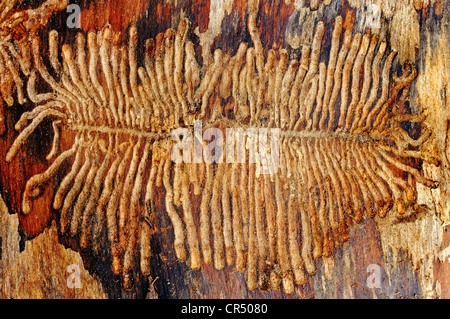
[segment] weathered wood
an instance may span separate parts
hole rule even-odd
[[[391,50],[398,52],[386,76],[393,82],[388,88],[393,93],[380,108],[390,103],[402,114],[428,114],[416,124],[409,120],[403,127],[416,139],[430,127],[430,142],[419,146],[420,157],[439,158],[440,166],[414,159],[412,156],[403,156],[405,162],[430,180],[439,181],[439,187],[433,189],[417,182],[417,176],[409,175],[394,162],[386,162],[394,176],[414,185],[417,197],[402,216],[401,202],[384,216],[364,217],[373,213],[367,209],[361,212],[362,223],[357,223],[359,218],[346,216],[344,224],[348,225],[348,241],[341,243],[342,248],[333,248],[330,257],[324,240],[324,257],[315,260],[316,274],[306,276],[306,284],[294,286],[291,292],[286,278],[293,275],[276,266],[270,275],[273,289],[266,292],[248,290],[250,271],[239,272],[231,265],[232,252],[226,248],[240,238],[236,234],[233,208],[241,204],[239,194],[223,187],[240,180],[235,171],[238,165],[225,169],[218,182],[214,176],[210,185],[219,184],[219,193],[195,197],[195,167],[183,164],[178,173],[163,175],[156,172],[150,213],[137,222],[145,197],[137,193],[144,190],[151,177],[145,172],[133,192],[134,172],[143,172],[154,163],[142,161],[143,147],[129,148],[130,163],[135,164],[123,168],[123,183],[129,191],[130,201],[121,193],[116,193],[119,225],[115,246],[105,244],[111,240],[104,226],[99,237],[105,242],[93,241],[80,245],[77,231],[85,226],[80,215],[80,224],[63,234],[60,231],[60,211],[53,209],[53,199],[63,179],[71,171],[71,161],[64,162],[56,174],[50,176],[43,187],[43,194],[33,201],[33,187],[26,191],[26,184],[36,174],[42,174],[55,162],[45,158],[52,148],[53,128],[50,120],[45,120],[19,149],[9,164],[5,159],[19,133],[15,131],[17,120],[36,105],[28,99],[23,105],[16,99],[20,86],[10,72],[0,70],[3,88],[11,85],[14,102],[9,108],[5,105],[5,133],[0,138],[0,179],[2,193],[8,208],[1,202],[0,298],[450,298],[449,266],[450,265],[449,242],[450,202],[448,193],[450,148],[447,144],[450,132],[448,110],[450,45],[448,41],[450,8],[448,1],[261,1],[213,0],[184,1],[82,1],[81,30],[66,28],[68,13],[56,8],[48,23],[42,21],[42,57],[53,48],[48,47],[48,32],[55,28],[59,42],[67,44],[58,59],[44,63],[62,63],[60,74],[50,74],[62,82],[64,73],[70,78],[68,61],[77,54],[76,32],[84,32],[88,60],[94,42],[89,42],[88,31],[100,31],[96,37],[111,37],[109,42],[129,45],[123,52],[128,60],[124,72],[130,75],[130,91],[128,93],[132,103],[140,103],[145,87],[145,77],[138,73],[137,67],[144,66],[145,40],[155,38],[155,76],[158,77],[162,96],[153,98],[175,105],[181,101],[190,82],[179,84],[163,81],[171,69],[162,57],[161,73],[158,74],[158,41],[166,45],[165,55],[171,42],[157,35],[173,27],[173,46],[177,46],[175,35],[183,28],[177,29],[185,17],[189,22],[186,40],[193,43],[193,57],[199,65],[191,64],[193,73],[187,73],[186,64],[178,72],[184,72],[181,79],[195,73],[200,65],[200,79],[209,78],[196,92],[202,97],[209,92],[214,99],[200,100],[198,108],[214,118],[222,107],[224,115],[234,110],[244,112],[249,105],[257,105],[258,98],[253,99],[251,91],[261,79],[258,67],[258,43],[254,34],[259,33],[262,58],[274,53],[273,98],[284,104],[282,86],[290,83],[287,77],[283,80],[284,71],[305,68],[304,76],[309,80],[299,87],[306,127],[311,126],[318,108],[312,92],[327,96],[326,67],[331,65],[332,31],[336,27],[336,16],[342,16],[342,37],[337,39],[339,48],[344,46],[344,30],[353,30],[353,40],[357,32],[370,53],[369,30],[375,44],[376,40],[387,41],[386,57]],[[318,226],[323,230],[328,217],[323,218],[323,210],[336,203],[326,201],[333,186],[348,180],[348,187],[343,184],[337,189],[357,189],[358,179],[377,179],[363,174],[365,165],[377,165],[378,158],[365,162],[351,154],[363,154],[370,148],[353,151],[354,146],[340,142],[300,143],[298,154],[311,152],[311,158],[302,163],[310,168],[303,173],[305,186],[297,191],[310,199],[309,216],[313,216],[317,205],[317,221],[311,217],[312,232]],[[276,221],[272,232],[267,221],[269,259],[293,261],[289,250],[283,251],[290,242],[278,225],[289,224],[288,216],[279,215],[280,210],[288,209],[289,182],[295,179],[252,180],[265,199],[261,206],[270,211],[272,204]],[[202,218],[202,198],[211,197],[211,209],[215,199],[224,212],[224,223],[216,230],[224,234],[224,269],[219,270],[214,261],[207,265],[203,262],[205,240],[197,249],[196,242],[201,242],[205,229],[196,233],[192,227],[199,227]],[[134,227],[130,236],[145,223],[145,234],[150,237],[150,272],[122,273],[122,265],[114,258],[123,253],[129,260],[138,258],[141,241],[123,244],[123,233]],[[372,75],[374,69],[361,67],[369,59],[360,53],[359,70],[342,60],[342,86],[347,78],[348,103],[355,110],[359,108],[355,97],[365,90],[366,70]],[[92,156],[95,167],[80,178],[80,194],[86,199],[73,202],[82,215],[91,192],[101,194],[106,185],[96,189],[96,172],[100,169],[101,145],[93,147],[87,156]],[[184,261],[181,252],[174,249],[174,216],[179,215],[187,226],[178,233],[185,237],[187,256]],[[66,281],[68,264],[80,265],[82,288],[68,289]],[[69,150],[75,144],[76,129],[61,131],[60,151]],[[348,109],[340,96],[336,104],[342,103],[342,109],[336,108],[336,126],[342,129],[351,124],[352,116],[346,123],[341,115]],[[348,165],[341,177],[335,172],[337,184],[333,184],[332,177],[320,178],[326,168]],[[110,85],[107,71],[99,71],[99,85],[105,88],[105,99],[111,87],[120,85],[113,80]],[[153,144],[151,151],[162,158],[154,161],[164,170],[165,144]],[[230,70],[230,93],[225,85],[216,89],[216,83],[223,83],[228,61],[236,70],[236,78]],[[373,266],[380,271],[380,287],[370,288],[369,280],[374,277],[367,271]],[[369,208],[370,186],[360,188],[366,192],[356,201]],[[314,44],[315,31],[322,22],[325,34],[318,44]],[[50,84],[41,79],[36,84],[38,93],[48,92]],[[302,65],[302,45],[311,46],[310,58]],[[251,249],[251,211],[248,233],[242,247]],[[312,73],[315,55],[317,56],[316,69],[322,68],[322,89],[318,75]],[[245,42],[249,47],[238,65],[239,46]],[[219,126],[243,124],[237,115]],[[99,57],[103,61],[108,52],[98,40]],[[33,206],[24,214],[24,197],[29,196]],[[417,78],[406,81],[408,70],[417,70]],[[249,28],[253,13],[256,13],[256,31]],[[232,88],[236,80],[245,79],[249,84]],[[298,216],[298,238],[302,238],[303,224]],[[253,213],[256,225],[254,230],[255,239],[258,231],[258,212]],[[409,82],[396,91],[395,80]],[[137,47],[136,70],[133,65],[133,48]],[[136,24],[136,44],[129,40]],[[26,85],[30,80],[30,74],[20,73]],[[213,247],[214,228],[207,228]],[[173,183],[173,194],[168,197],[167,185]],[[2,104],[11,104],[4,90]],[[171,216],[168,204],[173,199],[174,208]],[[338,156],[336,162],[327,162],[331,155]],[[358,62],[359,43],[353,53]],[[293,67],[287,61],[296,59],[299,63]],[[27,23],[23,23],[27,33],[33,33]],[[280,123],[283,123],[283,110],[277,116]],[[45,1],[33,1],[33,9]],[[343,194],[344,201],[356,194]],[[234,100],[236,91],[243,103]],[[112,216],[105,208],[105,220]],[[101,91],[92,83],[101,100]],[[251,53],[256,54],[255,62],[251,62]],[[366,96],[370,95],[370,77]],[[277,289],[276,280],[284,281]],[[24,4],[14,10],[29,8]],[[354,165],[354,178],[349,175]],[[319,241],[314,237],[314,249]],[[92,212],[94,222],[99,218]],[[286,59],[286,65],[277,62]],[[239,72],[245,66],[247,73]],[[401,137],[398,144],[406,143]],[[110,58],[114,74],[113,57]],[[380,57],[383,66],[386,58]],[[194,253],[198,249],[198,259]]]

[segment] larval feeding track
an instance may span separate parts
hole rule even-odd
[[[10,107],[15,103],[12,91],[15,90],[17,95],[17,101],[20,105],[26,102],[25,98],[21,73],[25,76],[29,76],[31,68],[31,56],[28,41],[27,33],[35,33],[38,28],[47,24],[49,18],[54,11],[62,10],[66,8],[68,4],[68,0],[48,0],[39,7],[35,9],[24,10],[20,11],[15,10],[18,0],[1,0],[0,5],[0,91],[2,97],[0,100],[0,136],[4,133],[5,129],[4,118],[4,102]]]
[[[74,47],[58,43],[58,32],[49,32],[49,64],[43,61],[41,40],[35,33],[31,37],[31,59],[27,87],[28,98],[37,106],[22,115],[15,128],[20,133],[6,155],[7,161],[11,161],[29,136],[45,118],[53,118],[54,138],[51,153],[46,157],[52,163],[46,171],[29,179],[23,194],[23,213],[30,213],[33,203],[64,162],[71,162],[71,167],[55,191],[53,208],[60,211],[60,231],[80,238],[80,246],[102,249],[106,240],[111,250],[113,273],[122,275],[125,287],[130,289],[136,270],[147,276],[150,272],[150,217],[158,213],[154,208],[156,189],[163,186],[165,210],[173,225],[175,254],[180,261],[188,260],[192,269],[200,269],[202,263],[213,263],[216,269],[234,265],[238,271],[245,271],[248,289],[278,289],[281,283],[286,294],[294,293],[294,284],[303,285],[316,270],[315,259],[330,255],[348,239],[350,224],[390,212],[402,215],[416,202],[416,182],[435,189],[438,182],[427,179],[411,162],[424,161],[439,166],[439,160],[420,150],[431,134],[423,125],[421,137],[414,139],[399,124],[406,122],[423,122],[426,114],[404,114],[399,106],[406,103],[410,85],[418,73],[413,67],[405,64],[401,76],[391,70],[396,53],[368,30],[363,35],[344,28],[342,16],[335,17],[333,30],[327,30],[323,21],[316,24],[312,46],[302,46],[300,59],[290,59],[286,50],[264,52],[257,28],[257,2],[249,1],[248,29],[252,42],[240,44],[236,54],[230,56],[217,49],[209,65],[198,66],[193,43],[186,38],[190,22],[182,19],[177,29],[170,29],[145,42],[144,66],[139,66],[137,55],[138,35],[135,26],[129,27],[128,44],[122,44],[117,34],[107,27],[100,31],[77,35]],[[195,120],[202,120],[206,127],[255,128],[280,129],[280,169],[274,174],[260,174],[260,163],[173,163],[170,153],[175,143],[170,134],[173,129],[183,127],[193,130]],[[72,131],[76,137],[70,149],[59,151],[62,130]],[[320,61],[326,32],[332,39],[327,63]],[[35,87],[39,76],[52,90],[40,94]],[[199,209],[193,206],[193,197],[201,198]],[[246,135],[247,143],[256,142]],[[105,228],[107,238],[101,238]]]

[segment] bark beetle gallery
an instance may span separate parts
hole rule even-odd
[[[416,182],[431,188],[439,187],[437,181],[425,178],[417,161],[439,166],[439,159],[423,151],[422,146],[433,136],[423,123],[426,113],[410,114],[400,111],[399,104],[407,102],[410,85],[417,75],[417,69],[405,62],[400,75],[391,68],[396,54],[385,41],[367,29],[365,33],[356,32],[345,26],[345,16],[335,16],[332,29],[327,29],[323,21],[316,23],[312,43],[301,47],[301,59],[291,59],[287,50],[264,50],[257,25],[258,1],[248,1],[248,27],[251,41],[241,43],[235,55],[227,55],[217,48],[201,66],[197,61],[195,45],[186,38],[191,23],[183,18],[176,29],[169,29],[152,39],[146,39],[142,64],[138,57],[138,35],[136,27],[130,26],[126,43],[107,26],[97,32],[78,33],[73,45],[59,42],[58,31],[52,30],[48,35],[48,57],[42,54],[43,43],[39,31],[53,10],[64,10],[68,1],[49,0],[39,8],[13,13],[14,0],[4,0],[0,3],[1,17],[0,69],[2,98],[9,106],[14,104],[14,90],[19,104],[27,97],[36,106],[22,115],[14,127],[19,133],[6,155],[6,161],[12,161],[28,138],[43,120],[49,118],[53,120],[53,142],[47,170],[30,178],[22,195],[23,214],[31,212],[33,203],[64,163],[72,165],[55,190],[52,207],[59,212],[59,232],[79,238],[80,248],[111,249],[112,273],[121,275],[125,289],[131,288],[135,272],[149,275],[151,225],[156,189],[163,188],[165,211],[172,223],[174,236],[173,248],[178,259],[189,262],[191,269],[200,269],[203,262],[221,270],[227,265],[245,273],[248,289],[278,289],[281,284],[286,294],[294,293],[294,284],[303,285],[316,270],[315,260],[330,255],[349,239],[349,225],[377,215],[396,214],[403,217],[416,204]],[[194,132],[194,120],[201,120],[206,128],[280,128],[280,169],[274,174],[259,174],[259,163],[173,163],[170,151],[175,143],[169,133],[180,126]],[[422,123],[421,135],[413,140],[401,123]],[[63,150],[59,137],[69,131],[76,135],[73,144]],[[325,36],[331,39],[328,61],[319,63]],[[193,197],[200,198],[199,217],[193,207]],[[37,83],[46,83],[47,91],[38,93]]]

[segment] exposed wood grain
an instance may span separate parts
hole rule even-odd
[[[58,242],[58,234],[54,223],[37,237],[31,241],[27,241],[21,249],[21,238],[18,232],[19,228],[19,222],[16,214],[9,214],[8,209],[0,197],[0,216],[1,224],[0,229],[1,247],[0,274],[0,298],[26,299],[31,298],[74,299],[97,298],[102,299],[107,297],[98,278],[92,277],[86,269],[80,255],[74,251],[65,247]],[[70,264],[78,268],[81,287],[72,289],[67,283],[69,277],[73,274],[73,270],[67,271]]]
[[[417,183],[417,206],[411,214],[403,218],[390,214],[385,218],[366,219],[358,225],[349,218],[349,240],[331,256],[316,260],[317,272],[308,278],[305,286],[296,286],[293,294],[286,294],[281,287],[268,292],[248,291],[246,283],[247,272],[242,273],[227,265],[220,272],[212,264],[201,266],[201,270],[192,270],[192,257],[178,262],[173,245],[174,239],[172,222],[166,213],[166,191],[161,187],[155,188],[155,202],[148,220],[151,247],[150,278],[141,274],[133,279],[135,284],[130,292],[123,288],[118,277],[110,271],[110,251],[102,251],[97,255],[90,249],[81,248],[76,240],[57,231],[58,213],[51,208],[54,193],[71,165],[64,164],[60,173],[48,182],[43,195],[35,201],[31,212],[25,215],[22,211],[22,195],[29,178],[48,169],[50,162],[45,159],[51,148],[53,128],[50,121],[44,121],[10,164],[0,159],[1,192],[10,211],[0,202],[1,223],[0,298],[118,298],[284,298],[450,298],[450,261],[448,225],[450,221],[450,186],[449,107],[450,8],[448,1],[400,1],[394,4],[390,1],[260,1],[257,22],[265,57],[271,49],[285,49],[290,58],[300,58],[300,47],[304,44],[313,45],[313,31],[319,20],[332,29],[336,15],[344,15],[343,28],[364,34],[367,27],[381,39],[389,38],[388,49],[399,51],[393,67],[400,71],[407,64],[418,68],[418,76],[410,88],[408,98],[395,97],[395,103],[401,111],[429,112],[424,124],[432,128],[432,142],[422,151],[442,159],[439,167],[425,163],[420,166],[426,177],[440,181],[440,188],[430,189]],[[220,48],[224,58],[235,55],[241,42],[249,42],[247,1],[180,0],[170,1],[121,1],[83,1],[81,25],[84,31],[101,30],[108,23],[113,32],[120,32],[123,41],[127,41],[130,25],[137,25],[138,47],[143,47],[142,39],[152,38],[171,27],[176,31],[181,18],[189,18],[190,24],[187,39],[194,43],[194,55],[200,65],[208,65],[215,62],[214,50]],[[0,140],[0,154],[5,155],[17,136],[14,126],[23,112],[33,108],[31,101],[8,108],[5,103],[5,133]],[[62,39],[74,44],[75,31],[65,28],[66,12],[53,13],[47,30],[56,29]],[[184,183],[180,197],[181,208],[189,207],[195,217],[200,215],[201,196],[187,196],[195,191]],[[80,265],[83,289],[68,289],[66,267],[71,264]],[[368,288],[368,265],[381,266],[381,288]],[[325,36],[319,63],[327,63],[332,40]],[[64,131],[61,136],[61,150],[70,149],[75,135]],[[368,9],[369,4],[379,5],[380,18],[379,27],[370,24],[373,12]],[[46,86],[38,82],[39,92],[46,92]],[[144,49],[138,49],[138,60],[143,59]],[[414,126],[409,133],[420,132],[420,127]],[[351,87],[349,98],[350,104],[355,92]],[[168,99],[172,99],[169,82],[167,89]],[[320,170],[312,171],[310,176],[320,175]],[[363,90],[364,86],[362,77],[358,89]],[[146,185],[148,177],[144,177],[141,185]],[[33,1],[35,7],[42,1]]]

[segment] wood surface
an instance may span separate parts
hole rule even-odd
[[[257,13],[257,26],[265,57],[271,49],[278,53],[285,48],[290,59],[299,59],[302,45],[312,45],[316,25],[323,20],[330,35],[337,15],[343,15],[343,26],[363,34],[368,28],[381,39],[387,41],[389,49],[398,51],[392,68],[400,75],[408,64],[419,72],[411,84],[406,99],[394,96],[397,107],[416,114],[424,112],[428,114],[423,124],[431,129],[431,141],[421,151],[439,158],[439,166],[426,163],[412,163],[426,178],[438,181],[439,187],[432,189],[416,182],[417,197],[413,210],[403,217],[390,212],[384,217],[364,218],[359,224],[349,219],[349,239],[330,255],[315,260],[316,273],[307,276],[305,285],[295,285],[293,293],[286,293],[281,286],[264,292],[258,289],[248,290],[246,272],[238,272],[234,266],[225,265],[223,270],[216,270],[213,264],[202,264],[199,270],[191,270],[189,259],[178,261],[174,247],[174,229],[167,213],[164,187],[156,188],[152,219],[149,223],[151,253],[149,274],[137,273],[130,288],[124,287],[123,278],[112,270],[111,251],[104,242],[98,254],[93,247],[81,248],[78,237],[60,233],[59,211],[52,208],[55,192],[71,166],[67,164],[46,184],[43,195],[35,200],[31,212],[24,214],[22,204],[27,182],[35,175],[43,172],[53,163],[45,158],[52,148],[53,131],[51,119],[44,120],[30,136],[10,163],[4,159],[18,135],[15,126],[22,114],[34,108],[30,100],[21,105],[16,101],[10,106],[3,99],[0,104],[4,110],[4,131],[0,138],[0,251],[0,298],[315,298],[450,298],[450,205],[448,189],[450,185],[449,170],[450,149],[448,142],[450,131],[449,101],[450,47],[450,2],[446,0],[347,0],[315,1],[259,0]],[[145,41],[170,28],[177,30],[180,20],[187,18],[189,23],[188,39],[193,42],[198,65],[211,63],[215,49],[221,49],[224,55],[234,55],[242,42],[253,41],[248,30],[249,6],[247,1],[237,0],[119,0],[75,1],[81,8],[80,28],[70,29],[65,23],[70,14],[63,9],[54,10],[36,33],[43,38],[42,57],[48,54],[48,39],[50,30],[57,30],[60,42],[74,47],[77,32],[101,31],[106,25],[126,43],[130,26],[136,26],[138,37],[137,63],[144,60]],[[66,267],[76,264],[80,267],[82,288],[69,288],[66,281],[70,274]],[[379,288],[368,288],[368,265],[379,265],[381,282]],[[13,11],[37,9],[46,1],[18,1]],[[74,140],[74,133],[62,131],[61,150],[69,150]],[[323,63],[329,54],[331,39],[324,37],[321,51]],[[195,213],[200,212],[201,198],[193,196],[192,205]],[[373,8],[379,12],[379,22],[370,22]],[[37,84],[38,92],[46,92],[48,85],[42,81]],[[410,135],[420,134],[420,128],[409,126]]]

